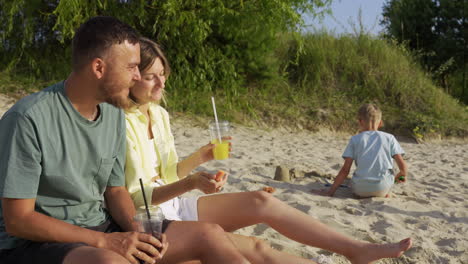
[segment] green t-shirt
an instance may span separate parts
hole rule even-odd
[[[100,225],[111,216],[103,209],[104,198],[103,194],[107,186],[124,186],[125,140],[125,121],[123,111],[105,103],[99,104],[100,114],[97,120],[89,121],[79,114],[65,95],[63,81],[41,91],[21,99],[0,119],[0,197],[25,199],[36,198],[35,211],[72,224],[85,227]],[[0,249],[17,247],[24,241],[6,234],[2,210],[2,206],[0,201]]]

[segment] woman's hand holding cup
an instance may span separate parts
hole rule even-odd
[[[199,161],[200,165],[204,163],[215,159],[214,153],[214,149],[216,146],[216,144],[214,144],[210,142],[210,143],[207,144],[201,147],[197,152],[197,153],[199,157]],[[230,141],[232,138],[231,136],[227,136],[222,138],[223,141],[229,141],[229,142],[228,147],[229,155],[230,157],[230,153],[232,150],[232,144]]]

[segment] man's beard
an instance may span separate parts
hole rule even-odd
[[[105,80],[101,86],[102,96],[103,101],[112,105],[118,108],[125,109],[126,109],[133,105],[133,104],[129,97],[128,96],[124,97],[117,94],[115,94],[115,90],[113,88],[121,86],[118,83],[107,80]]]

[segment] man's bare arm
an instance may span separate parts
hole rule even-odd
[[[78,242],[83,242],[97,248],[104,239],[103,233],[90,230],[76,226],[43,214],[39,213],[34,210],[35,203],[35,199],[22,199],[2,198],[3,215],[6,229],[6,232],[14,236],[34,241],[55,242],[73,243]]]
[[[135,227],[133,222],[133,218],[136,212],[133,202],[127,189],[123,186],[116,187],[107,187],[107,188],[104,194],[106,201],[106,205],[112,217],[117,224],[125,231],[137,231],[136,227]],[[152,201],[147,201],[150,203]]]
[[[79,227],[34,211],[35,199],[18,199],[2,198],[3,215],[5,223],[6,231],[11,235],[33,241],[46,242],[75,243],[82,242],[94,247],[109,249],[129,259],[142,245],[145,249],[141,257],[144,257],[149,260],[155,257],[160,259],[161,255],[156,248],[163,247],[162,243],[152,236],[136,232],[123,232],[105,233]]]

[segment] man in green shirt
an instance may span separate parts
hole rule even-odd
[[[180,241],[174,238],[169,251],[165,236],[161,241],[150,235],[137,232],[133,221],[135,209],[128,193],[124,186],[125,140],[125,123],[123,113],[119,108],[129,105],[128,93],[133,83],[141,78],[138,68],[140,58],[139,35],[133,28],[112,17],[95,17],[84,23],[77,31],[73,40],[72,61],[73,71],[66,80],[24,98],[14,105],[0,120],[0,264],[19,263],[136,263],[140,260],[150,263],[169,263],[195,259],[208,263],[248,263],[221,231],[208,224],[173,223],[166,229],[167,237],[183,236]]]

